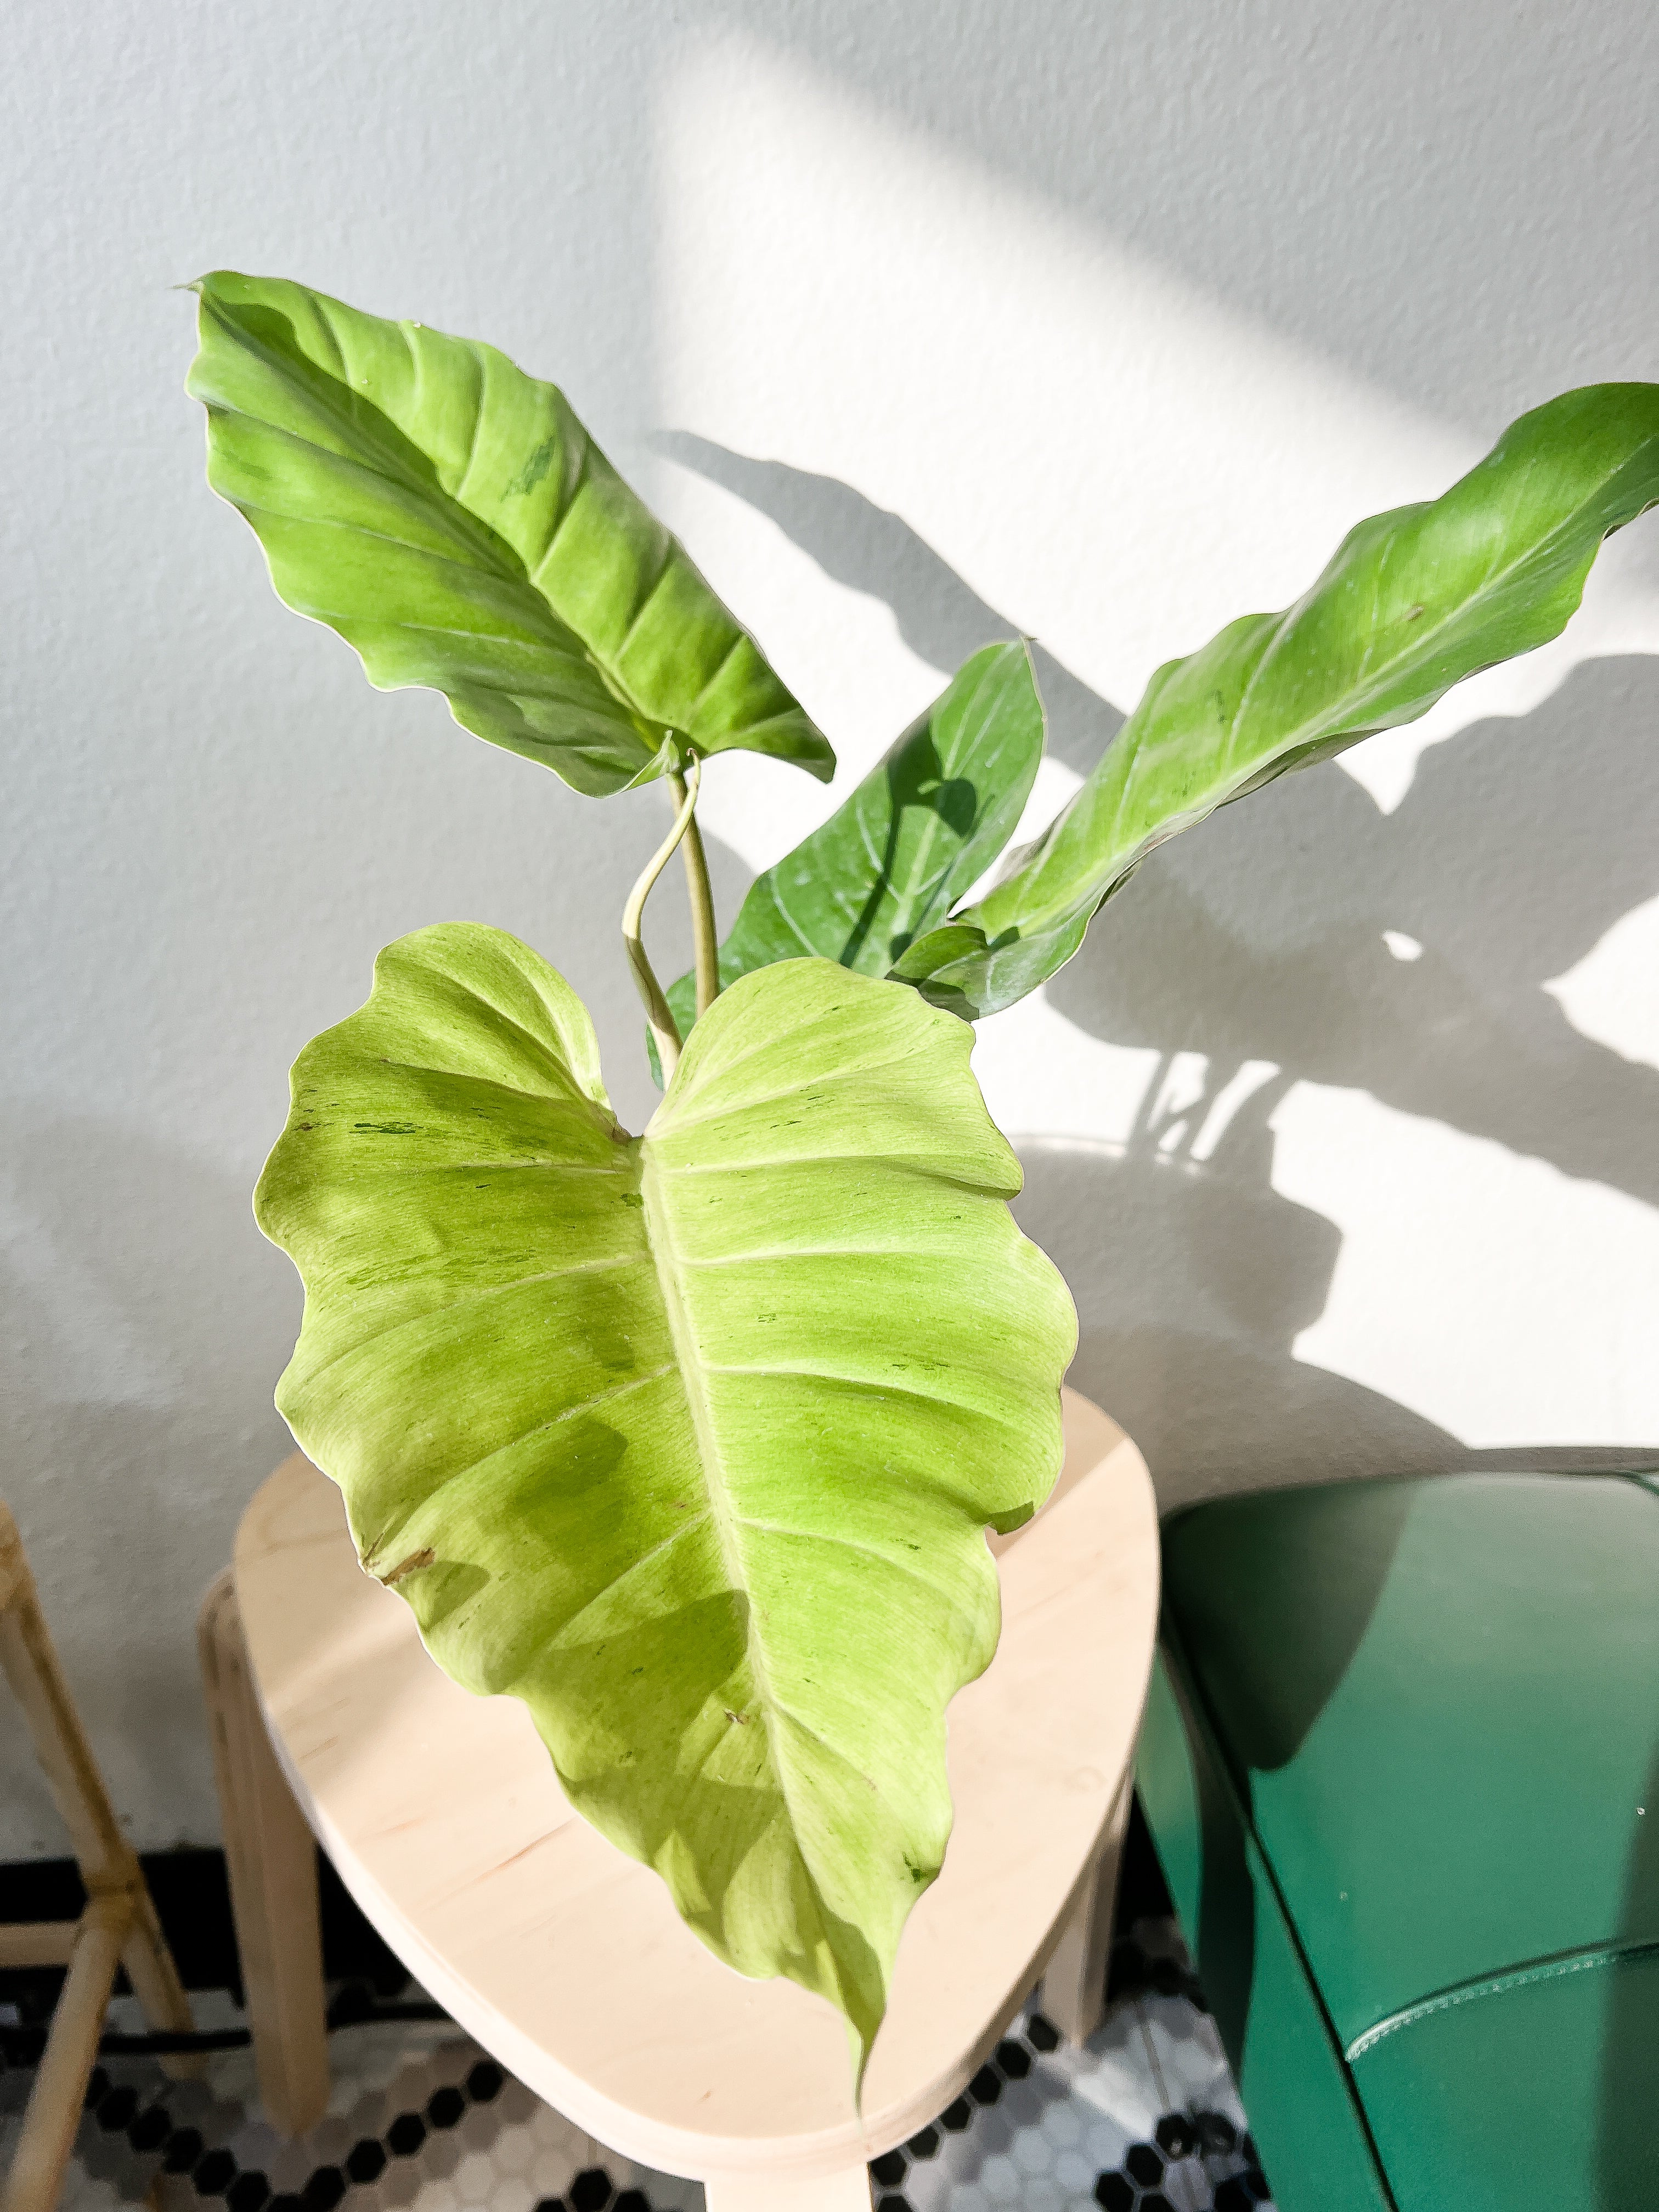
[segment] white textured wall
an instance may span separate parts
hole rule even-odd
[[[1659,80],[1659,17],[1641,0],[1352,11],[1314,4],[494,4],[19,1],[0,95],[7,270],[3,1064],[0,1066],[0,1482],[23,1522],[70,1669],[135,1834],[148,1845],[214,1832],[191,1648],[193,1608],[252,1489],[284,1448],[269,1395],[298,1321],[297,1286],[247,1210],[299,1044],[362,999],[376,947],[422,921],[469,915],[527,936],[590,998],[625,1118],[648,1109],[615,915],[662,817],[659,793],[597,805],[459,733],[432,698],[370,692],[344,647],[277,606],[249,532],[202,484],[200,419],[180,392],[192,317],[169,286],[216,264],[298,276],[367,307],[489,337],[566,388],[617,460],[665,508],[859,773],[969,650],[1017,625],[1042,641],[1056,753],[1039,796],[1063,797],[1159,659],[1301,588],[1359,513],[1443,487],[1522,406],[1589,378],[1659,375],[1650,124]],[[1030,1166],[1024,1218],[1066,1268],[1083,1312],[1079,1378],[1134,1427],[1170,1500],[1229,1485],[1659,1443],[1659,522],[1621,541],[1566,647],[1470,690],[1450,710],[1237,808],[1150,863],[1048,993],[984,1029],[981,1076]],[[831,802],[789,771],[717,763],[707,808],[723,907]],[[0,1856],[62,1848],[3,1713]]]

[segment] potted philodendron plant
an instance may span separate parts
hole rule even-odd
[[[1659,498],[1659,386],[1602,386],[1567,393],[1524,416],[1443,497],[1363,521],[1292,608],[1239,619],[1191,657],[1166,665],[1059,817],[965,905],[1015,829],[1042,754],[1044,715],[1024,642],[988,643],[826,823],[755,883],[722,943],[695,819],[702,763],[738,747],[833,775],[831,748],[687,557],[594,448],[562,395],[486,346],[366,315],[295,283],[222,273],[204,279],[191,391],[208,410],[210,483],[252,524],[283,599],[341,634],[379,688],[435,688],[463,726],[599,799],[665,781],[674,823],[621,915],[665,1094],[641,1136],[617,1123],[586,1009],[538,951],[482,923],[441,922],[382,951],[368,1003],[301,1053],[288,1122],[258,1186],[257,1218],[303,1276],[305,1321],[277,1401],[301,1446],[341,1487],[363,1565],[410,1604],[435,1661],[469,1689],[523,1698],[574,1807],[664,1879],[683,1917],[718,1956],[749,1975],[785,1974],[842,2008],[861,2064],[879,2025],[905,1917],[940,1869],[950,1827],[945,1708],[994,1651],[999,1584],[983,1531],[1014,1528],[1042,1505],[1061,1457],[1059,1387],[1076,1339],[1066,1286],[1008,1213],[1021,1175],[970,1074],[971,1024],[1042,985],[1078,948],[1094,914],[1158,843],[1279,775],[1422,714],[1463,677],[1553,639],[1571,617],[1601,541]],[[691,890],[696,969],[665,992],[641,941],[646,895],[678,845]]]

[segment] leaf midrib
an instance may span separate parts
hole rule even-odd
[[[521,592],[549,626],[543,635],[520,640],[501,631],[405,619],[386,622],[385,628],[398,634],[453,637],[501,645],[525,644],[528,648],[554,654],[596,677],[603,692],[635,724],[656,725],[645,708],[624,690],[621,676],[613,674],[598,652],[566,618],[526,570],[515,573],[503,565],[455,556],[354,521],[297,515],[290,509],[243,497],[232,501],[250,521],[256,514],[393,544],[428,562],[453,567],[462,574],[489,575]],[[501,691],[511,696],[538,695],[484,674],[471,679],[474,687]],[[329,618],[348,619],[343,610],[300,608]],[[439,486],[442,498],[459,505]]]
[[[392,444],[383,441],[357,418],[357,405],[368,407],[407,443],[421,450],[416,439],[401,428],[378,400],[353,391],[338,332],[325,311],[319,316],[334,346],[340,365],[333,372],[297,347],[300,357],[325,380],[325,391],[306,395],[331,417],[349,450],[333,457],[393,482],[426,504],[435,492],[446,507],[465,518],[471,529],[458,528],[447,512],[444,514],[445,532],[473,556],[473,565],[537,590],[526,566],[510,547],[505,549],[518,569],[516,576],[501,556],[499,533],[437,479],[437,465],[428,454],[434,477],[430,483],[414,471]],[[261,359],[270,374],[290,388],[297,380],[290,361],[216,295],[204,295],[227,339]],[[239,404],[216,402],[219,411],[240,415],[271,434],[313,452],[327,450],[301,433]]]
[[[886,878],[881,906],[888,909],[888,939],[902,933],[913,942],[933,926],[934,915],[943,919],[951,902],[953,873],[984,829],[984,817],[978,815],[964,837],[951,830],[936,809],[929,809],[902,889],[895,872]],[[971,759],[995,712],[995,702],[986,699],[1000,679],[1006,647],[982,671],[967,700],[960,703],[957,735],[945,781],[950,781],[965,758]],[[956,845],[934,867],[934,856],[942,840],[948,836]],[[872,862],[880,870],[860,814],[858,825]],[[970,714],[977,716],[970,735],[965,729]]]
[[[730,1488],[707,1391],[707,1370],[685,1303],[680,1268],[663,1185],[674,1170],[657,1166],[648,1133],[637,1142],[645,1226],[693,1429],[713,1528],[728,1581],[744,1600],[744,1642],[767,1736],[770,1765],[794,1830],[796,1822],[775,1727],[778,1707],[744,1566],[736,1524],[743,1518]],[[816,1894],[817,1883],[802,1853],[802,1863]]]
[[[967,837],[960,837],[931,809],[902,878],[896,868],[887,870],[872,839],[865,805],[866,790],[862,785],[851,803],[850,817],[873,872],[876,902],[864,941],[867,944],[902,933],[914,940],[945,915],[954,893],[951,879],[964,854],[983,832],[984,821],[977,817]],[[764,872],[753,889],[764,886],[776,915],[809,957],[823,957],[820,946],[800,924],[787,903],[784,889],[790,865],[817,848],[834,821],[833,816],[798,851]],[[952,750],[952,771],[973,751],[996,708],[986,700],[1000,676],[1005,647],[977,682],[961,714],[978,714],[971,737],[959,728]],[[855,926],[870,908],[870,893],[850,897],[809,868],[799,872],[804,885],[823,895],[837,919]],[[886,823],[890,830],[904,811],[889,799]],[[935,861],[940,842],[949,837],[956,848]],[[866,972],[883,974],[890,954],[878,956],[883,964]],[[743,920],[741,914],[732,942],[739,939]]]
[[[396,483],[426,506],[438,501],[446,534],[462,551],[453,565],[490,575],[520,590],[574,641],[579,659],[585,661],[623,711],[639,720],[653,720],[588,640],[566,618],[540,580],[587,478],[592,441],[586,441],[577,479],[533,570],[485,518],[441,483],[434,461],[434,480],[428,483],[409,467],[395,447],[383,442],[361,423],[349,402],[360,398],[350,386],[341,342],[330,316],[321,317],[340,361],[339,373],[332,374],[319,362],[309,362],[334,388],[323,402],[349,450],[335,457]],[[214,299],[211,305],[221,329],[231,340],[258,356],[272,374],[283,380],[285,365],[281,353]],[[301,434],[240,406],[220,403],[216,411],[238,414],[275,435],[313,451],[324,450]],[[469,459],[462,481],[471,472],[483,409],[481,399],[474,404]],[[418,443],[372,398],[363,402],[410,444]],[[387,540],[439,559],[446,557],[402,539]],[[381,536],[355,523],[335,526],[363,535]],[[662,580],[660,574],[645,597],[647,605]],[[285,509],[261,509],[286,516]]]
[[[986,695],[999,682],[1007,648],[1004,648],[985,666],[969,700],[962,703],[957,744],[952,747],[953,766],[964,757],[971,758],[995,714],[995,702],[987,702]],[[941,920],[947,915],[952,896],[951,879],[957,866],[984,831],[986,817],[996,811],[994,803],[976,817],[966,836],[957,838],[955,854],[948,854],[929,884],[928,896],[921,902],[924,915],[937,910]],[[930,859],[945,825],[935,810],[930,825],[924,829],[925,850]],[[903,919],[912,942],[934,925],[918,915],[907,915]],[[962,726],[970,712],[977,710],[978,719],[970,738],[963,738]],[[1006,739],[993,757],[993,763],[1000,762]]]

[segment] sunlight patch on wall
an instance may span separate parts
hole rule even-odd
[[[728,757],[710,765],[704,811],[708,829],[758,869],[823,818],[976,644],[1024,630],[1071,672],[1069,752],[1048,769],[1021,836],[1047,818],[1155,669],[1247,611],[1288,605],[1313,581],[1352,525],[1368,514],[1441,492],[1485,446],[1231,309],[1046,202],[750,37],[698,30],[663,65],[657,121],[660,414],[665,438],[650,492],[837,746],[843,768],[833,793],[774,763]],[[1210,1070],[1219,1092],[1169,1124],[1205,1276],[1256,1283],[1281,1194],[1340,1226],[1343,1247],[1326,1312],[1296,1338],[1296,1356],[1415,1409],[1468,1442],[1635,1441],[1659,1437],[1659,1387],[1647,1348],[1659,1310],[1659,1216],[1634,1200],[1330,1083],[1293,1082],[1266,1127],[1262,1086],[1295,1079],[1273,1013],[1271,898],[1224,922],[1238,995],[1235,1062]],[[981,1026],[974,1062],[992,1111],[1009,1133],[1078,1146],[1156,1148],[1162,1083],[1201,1002],[1175,939],[1137,1000],[1132,1044],[1089,1029],[1085,988],[1063,994],[1074,1021],[1039,994]],[[1659,649],[1659,600],[1615,540],[1565,640],[1462,686],[1422,722],[1358,746],[1340,763],[1384,814],[1400,806],[1425,749],[1489,716],[1530,712],[1583,658]],[[1555,991],[1583,1032],[1649,1058],[1627,1005],[1654,969],[1619,927]],[[1340,933],[1321,968],[1318,900],[1330,893],[1332,856],[1262,843],[1310,962],[1310,988],[1341,981]],[[1375,912],[1344,915],[1389,967],[1440,953],[1380,896]],[[1498,883],[1491,927],[1503,929],[1504,864],[1471,820],[1439,824],[1453,862]],[[1264,998],[1255,1035],[1251,993],[1258,953]],[[1204,1336],[1196,1311],[1182,1316],[1182,1342]],[[1109,1249],[1112,1221],[1080,1231]],[[1272,1365],[1251,1386],[1273,1400]]]
[[[1630,1060],[1659,1066],[1659,896],[1632,909],[1613,925],[1576,966],[1543,987],[1560,1005],[1569,1021],[1581,1034]]]
[[[1482,445],[1207,298],[1024,189],[879,113],[790,57],[742,33],[696,34],[665,73],[657,131],[661,240],[660,386],[665,424],[854,486],[878,507],[896,511],[1006,622],[1034,634],[1100,696],[1127,711],[1162,660],[1192,650],[1239,613],[1288,604],[1312,582],[1350,526],[1368,513],[1437,494],[1479,457]],[[894,641],[851,683],[860,625],[842,621],[842,586],[806,590],[768,526],[721,512],[677,469],[658,495],[738,602],[855,765],[878,753],[917,693],[915,659]],[[1527,712],[1588,653],[1659,647],[1654,597],[1623,574],[1615,546],[1570,641],[1471,682],[1412,729],[1375,738],[1344,763],[1386,811],[1400,803],[1422,748],[1488,714]],[[859,694],[890,686],[895,708],[835,726]],[[817,802],[803,792],[793,801],[804,828]]]
[[[1322,1316],[1296,1338],[1297,1358],[1383,1392],[1477,1448],[1527,1442],[1613,1445],[1659,1439],[1659,1368],[1650,1348],[1659,1338],[1659,1213],[1623,1192],[1577,1179],[1496,1144],[1384,1106],[1365,1092],[1301,1083],[1279,1104],[1271,1123],[1279,1141],[1273,1188],[1334,1221],[1343,1233],[1334,1279]]]
[[[1127,1145],[1136,1129],[1162,1057],[1155,1049],[1118,1046],[1087,1034],[1054,1008],[1040,990],[1005,1012],[977,1024],[972,1066],[990,1111],[1009,1136],[1054,1135]]]

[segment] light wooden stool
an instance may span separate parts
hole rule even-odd
[[[58,1659],[13,1516],[0,1503],[0,1663],[23,1711],[39,1760],[70,1837],[88,1901],[78,1921],[0,1924],[0,1966],[69,1967],[0,2202],[4,2212],[52,2212],[77,2130],[118,1965],[124,1966],[150,2027],[176,2033],[192,2030],[191,2014],[136,1856],[122,1833]],[[174,2055],[161,2063],[176,2077],[200,2072],[201,2058]]]
[[[703,2180],[711,2212],[868,2212],[867,2162],[912,2135],[961,2094],[1042,1973],[1045,2009],[1069,2038],[1085,2039],[1099,2020],[1131,1762],[1152,1655],[1158,1596],[1158,1535],[1152,1488],[1136,1448],[1097,1407],[1067,1392],[1066,1466],[1052,1501],[1026,1528],[1000,1540],[1003,1633],[994,1664],[950,1706],[948,1763],[957,1819],[942,1875],[917,1905],[901,1944],[890,2003],[855,2111],[843,2024],[830,2006],[785,1981],[751,1982],[720,1965],[680,1923],[658,1877],[611,1847],[568,1807],[524,1706],[508,1697],[478,1700],[449,1681],[424,1652],[408,1607],[359,1569],[337,1491],[298,1454],[266,1481],[243,1516],[230,1594],[222,1585],[209,1604],[226,1834],[261,2080],[305,2085],[286,2106],[286,2124],[303,2126],[326,2099],[326,2060],[309,1842],[297,1815],[276,1814],[272,1749],[308,1823],[369,1919],[430,1993],[514,2075],[588,2132],[641,2163]]]

